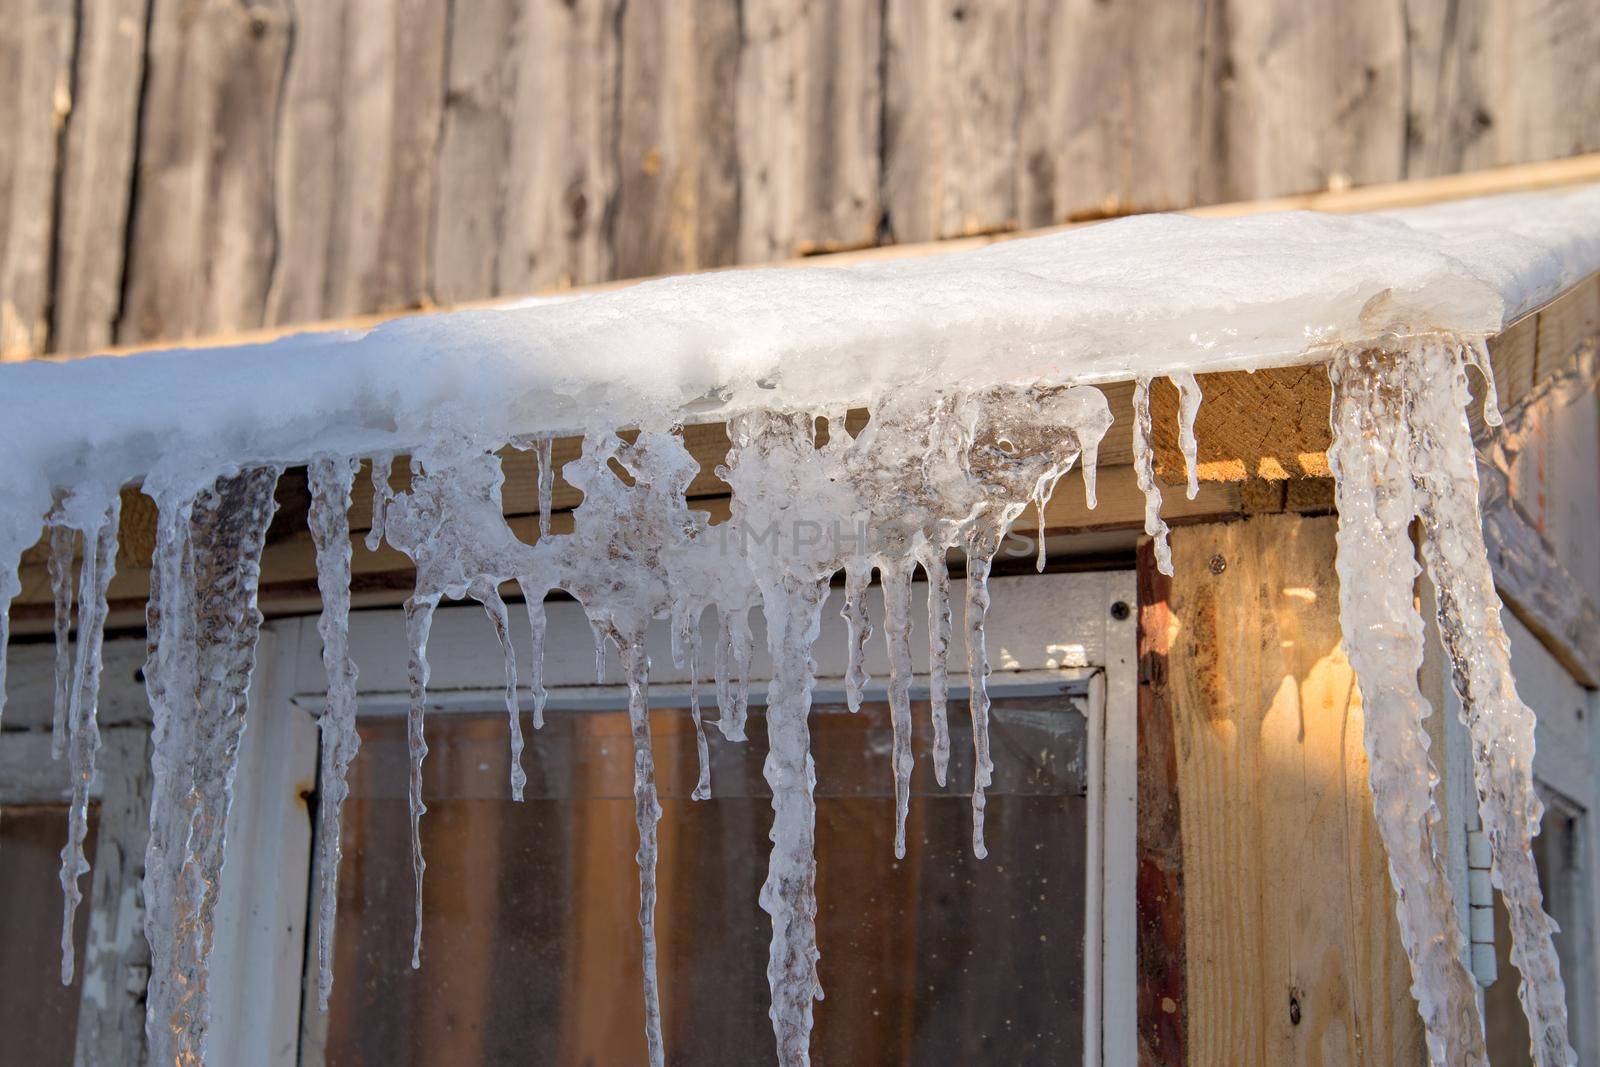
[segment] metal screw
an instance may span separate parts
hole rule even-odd
[[[1218,554],[1211,557],[1208,564],[1210,572],[1215,575],[1219,575],[1223,573],[1226,568],[1226,560],[1222,555]]]
[[[1118,621],[1126,620],[1130,614],[1130,609],[1128,603],[1118,600],[1111,605],[1110,611],[1112,618]]]

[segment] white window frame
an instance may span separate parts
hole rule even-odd
[[[1086,878],[1085,1062],[1096,1067],[1131,1067],[1136,1062],[1135,847],[1137,678],[1136,583],[1132,570],[1002,577],[991,580],[992,605],[986,627],[995,695],[1066,684],[1085,692],[1089,732],[1089,861]],[[503,710],[501,650],[481,609],[467,605],[440,609],[430,635],[429,715]],[[406,686],[407,645],[400,611],[387,609],[353,615],[349,648],[360,670],[360,716],[403,715],[408,702]],[[593,635],[577,603],[552,601],[548,605],[543,681],[558,706],[617,705],[626,692],[620,685],[595,685]],[[326,687],[314,617],[273,622],[280,654],[288,658],[271,671],[280,681],[272,699],[310,717],[321,713]],[[842,688],[846,647],[837,589],[825,608],[815,649],[819,696]],[[687,674],[673,667],[665,624],[651,628],[652,696],[664,706],[687,693]],[[316,1007],[309,967],[302,999],[299,1064],[321,1064],[327,1019]],[[950,659],[952,695],[964,694],[965,645],[960,622],[964,582],[951,583],[956,624]],[[918,689],[926,686],[926,619],[919,585],[913,610]],[[293,1058],[274,1058],[268,1042],[238,1045],[238,1065],[294,1063]],[[753,695],[761,693],[771,672],[756,611],[756,654],[751,673]],[[529,638],[522,612],[512,612],[513,637],[525,683]],[[870,641],[866,666],[878,683],[889,673],[881,639]],[[881,596],[874,588],[870,610],[875,621],[883,618]],[[255,903],[254,911],[272,911],[267,903]],[[317,883],[308,867],[303,884]],[[607,678],[617,678],[614,657]]]

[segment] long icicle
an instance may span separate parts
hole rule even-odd
[[[524,745],[517,692],[518,677],[514,649],[506,606],[492,582],[486,579],[477,579],[469,587],[469,595],[483,606],[493,626],[502,649],[504,672],[504,698],[507,711],[510,743],[510,783],[513,801],[520,802],[524,799],[526,776],[522,763]]]
[[[328,689],[319,728],[321,734],[317,848],[318,895],[317,986],[319,1010],[327,1012],[333,981],[333,952],[338,895],[339,868],[342,860],[342,808],[348,795],[347,770],[360,749],[360,738],[356,728],[356,693],[357,669],[348,651],[352,549],[349,516],[353,485],[360,461],[340,458],[323,458],[308,465],[308,481],[311,496],[308,521],[316,552],[317,579],[323,606],[317,626],[322,642],[322,658]]]
[[[536,445],[537,481],[540,538],[547,538],[550,534],[554,471],[552,451],[553,439],[547,435],[538,439]]]
[[[922,542],[917,556],[927,578],[927,599],[930,651],[929,697],[932,731],[932,754],[936,782],[941,788],[946,785],[950,748],[948,720],[948,655],[952,634],[949,574],[943,546]]]
[[[61,853],[62,864],[60,877],[64,895],[61,978],[63,985],[70,985],[75,973],[74,918],[82,897],[78,879],[90,869],[83,850],[88,832],[89,790],[95,776],[96,759],[101,746],[97,715],[105,619],[108,613],[107,590],[115,571],[121,506],[120,497],[114,494],[98,525],[84,530],[85,551],[80,576],[77,654],[66,725],[66,746],[72,790],[69,812],[68,840]]]
[[[1474,982],[1462,959],[1464,944],[1450,881],[1439,860],[1440,814],[1434,798],[1435,770],[1424,723],[1432,709],[1418,686],[1424,646],[1422,622],[1413,603],[1413,585],[1419,570],[1408,528],[1416,509],[1407,456],[1409,445],[1402,386],[1382,357],[1364,350],[1339,352],[1331,366],[1334,440],[1327,455],[1335,477],[1338,516],[1336,567],[1340,578],[1340,622],[1362,700],[1374,808],[1397,898],[1398,925],[1407,953],[1432,1064],[1468,1067],[1487,1063]]]
[[[701,649],[700,614],[683,609],[676,620],[676,643],[680,648],[689,673],[690,685],[690,711],[695,734],[698,768],[697,784],[691,794],[693,800],[706,800],[711,798],[709,750],[700,703],[700,657]]]
[[[404,604],[410,653],[408,670],[409,700],[407,718],[407,738],[409,762],[408,791],[412,861],[414,878],[414,928],[411,967],[417,970],[421,965],[420,953],[423,919],[423,886],[426,864],[421,845],[421,817],[428,811],[422,799],[422,768],[428,749],[424,735],[424,716],[429,669],[426,648],[433,617],[439,598],[435,596],[412,595]]]
[[[860,710],[865,689],[870,679],[864,665],[865,648],[872,632],[866,597],[872,574],[872,566],[864,560],[855,560],[845,566],[844,603],[840,613],[847,623],[848,663],[845,677],[847,705],[851,713]]]
[[[639,845],[636,858],[639,869],[640,891],[638,919],[641,930],[643,953],[643,978],[648,1056],[651,1067],[663,1067],[664,1053],[658,983],[655,925],[657,850],[657,826],[662,814],[656,792],[648,704],[648,661],[642,636],[627,637],[617,634],[618,648],[629,691],[629,715],[634,754],[634,799]]]
[[[257,468],[223,478],[190,500],[157,489],[161,509],[149,607],[152,658],[146,664],[146,682],[152,705],[154,783],[144,885],[145,928],[153,952],[146,1024],[151,1062],[196,1067],[204,1064],[209,1023],[209,961],[224,857],[226,825],[245,722],[247,695],[261,619],[257,604],[261,553],[275,505],[276,468]]]
[[[527,582],[518,582],[524,599],[531,635],[531,652],[529,666],[529,686],[533,701],[532,723],[535,729],[542,729],[545,722],[545,711],[548,695],[543,683],[544,647],[547,623],[542,590],[537,590]]]
[[[57,761],[66,753],[68,734],[68,711],[72,696],[72,650],[70,640],[73,599],[73,562],[80,531],[59,522],[50,527],[47,570],[54,604],[54,679],[51,754]]]
[[[1186,492],[1188,499],[1192,500],[1197,497],[1199,489],[1197,462],[1198,443],[1195,431],[1195,422],[1202,400],[1202,391],[1193,373],[1175,372],[1167,375],[1180,392],[1179,424],[1179,435],[1180,448],[1185,460],[1187,481]]]
[[[1153,546],[1158,572],[1168,576],[1173,576],[1171,549],[1168,542],[1169,526],[1160,516],[1162,495],[1155,476],[1155,458],[1151,445],[1152,421],[1149,404],[1150,377],[1138,377],[1135,382],[1132,404],[1134,415],[1132,430],[1132,447],[1137,484],[1145,498],[1144,533],[1153,539]]]
[[[1531,1059],[1539,1067],[1567,1067],[1577,1061],[1568,1036],[1565,991],[1553,942],[1554,925],[1543,908],[1539,874],[1532,856],[1532,838],[1538,834],[1543,807],[1533,788],[1536,717],[1515,691],[1508,639],[1500,617],[1502,608],[1489,565],[1480,512],[1476,455],[1465,411],[1469,398],[1465,371],[1454,350],[1442,344],[1427,344],[1405,357],[1415,441],[1411,452],[1424,532],[1423,554],[1437,594],[1439,627],[1474,756],[1475,781],[1484,831],[1491,845],[1493,884],[1500,890],[1512,933],[1511,960],[1521,974],[1519,993],[1531,1036]]]
[[[892,757],[894,789],[896,802],[895,856],[903,860],[906,853],[906,827],[910,796],[910,781],[913,769],[911,688],[913,669],[910,641],[912,628],[911,617],[911,560],[883,560],[880,566],[885,604],[885,633],[890,669],[889,699],[893,734]]]
[[[817,970],[815,819],[815,766],[810,750],[809,713],[814,682],[812,648],[820,627],[821,608],[827,592],[827,583],[773,577],[763,590],[769,647],[775,670],[769,689],[767,721],[769,748],[763,770],[771,790],[774,815],[768,873],[760,892],[759,904],[772,918],[772,934],[767,972],[771,997],[769,1016],[773,1023],[780,1067],[808,1066],[814,1002],[823,996]]]
[[[976,529],[968,534],[964,544],[967,560],[965,611],[969,681],[969,700],[974,751],[972,848],[976,858],[982,859],[987,856],[984,834],[986,799],[985,791],[992,781],[993,764],[990,756],[989,735],[989,716],[990,700],[987,690],[987,680],[990,670],[986,649],[985,620],[990,601],[988,583],[993,557],[998,549],[998,538],[988,531]]]

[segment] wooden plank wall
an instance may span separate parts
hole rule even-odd
[[[1140,811],[1140,959],[1181,960],[1182,976],[1146,969],[1144,996],[1155,1005],[1165,995],[1182,1021],[1142,1012],[1142,1063],[1262,1065],[1419,1065],[1426,1062],[1420,1023],[1409,990],[1411,976],[1396,927],[1395,903],[1368,787],[1361,703],[1341,642],[1334,557],[1335,518],[1283,514],[1175,529],[1171,537],[1175,576],[1168,582],[1154,576],[1150,554],[1141,554],[1141,800],[1160,799]]]
[[[1329,5],[1273,0],[1173,4],[1160,0],[320,0],[0,0],[0,351],[11,357],[216,333],[815,252],[1030,227],[1124,212],[1255,198],[1554,158],[1600,149],[1600,22],[1592,0],[1357,0]]]

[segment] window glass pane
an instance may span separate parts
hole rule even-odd
[[[526,802],[509,802],[504,714],[435,714],[429,718],[423,833],[427,863],[423,969],[410,972],[411,893],[403,720],[363,720],[363,752],[352,769],[327,1061],[337,1063],[633,1063],[645,1060],[630,750],[626,711],[551,712],[544,731],[529,735]],[[887,704],[870,702],[856,716],[835,705],[814,708],[812,723],[818,777],[819,929],[826,1000],[818,1004],[813,1053],[818,1064],[874,1062],[1066,1062],[1081,1058],[1086,802],[1086,722],[1069,696],[997,699],[992,734],[996,769],[988,805],[988,860],[976,862],[970,852],[971,745],[964,705],[952,702],[951,789],[937,788],[928,753],[928,706],[916,704],[918,751],[905,861],[893,856],[894,812]],[[711,733],[713,800],[689,800],[697,772],[693,729],[684,709],[659,709],[651,717],[662,807],[657,925],[662,1005],[669,1062],[756,1063],[774,1061],[765,971],[770,922],[756,904],[767,861],[771,801],[761,771],[766,745],[762,708],[751,708],[750,743],[732,744]]]
[[[83,875],[79,884],[84,896],[75,916],[75,946],[80,960],[72,986],[58,982],[63,896],[59,880],[60,853],[67,836],[67,807],[61,804],[0,809],[0,958],[0,1035],[5,1035],[0,1061],[39,1067],[70,1065],[73,1061],[82,969],[90,911],[92,874]],[[86,851],[90,864],[94,862],[98,809],[91,804]]]

